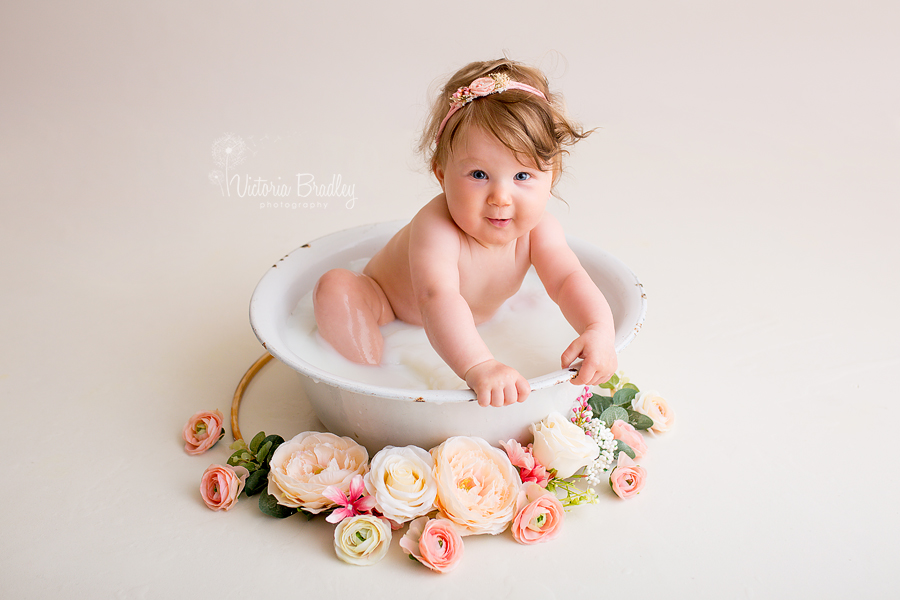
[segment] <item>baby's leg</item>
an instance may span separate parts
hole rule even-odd
[[[324,274],[319,280],[313,294],[315,316],[320,335],[346,358],[356,363],[376,365],[380,363],[383,349],[383,338],[378,327],[396,319],[383,289],[373,278],[344,269],[334,269]]]

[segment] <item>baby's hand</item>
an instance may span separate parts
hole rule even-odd
[[[618,366],[614,344],[597,329],[588,328],[584,333],[571,343],[561,356],[562,368],[567,368],[578,358],[583,358],[583,362],[576,376],[570,382],[575,385],[596,385],[606,382],[615,372]]]
[[[495,360],[491,359],[478,364],[468,370],[465,375],[465,381],[476,394],[479,405],[485,407],[489,405],[498,407],[524,401],[530,393],[530,386],[527,380],[515,370]]]

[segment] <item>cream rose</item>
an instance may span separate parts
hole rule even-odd
[[[304,432],[279,446],[273,454],[270,463],[271,469],[268,480],[268,493],[276,498],[278,504],[301,509],[314,514],[336,505],[333,501],[322,495],[326,488],[333,486],[347,495],[354,475],[365,475],[368,456],[366,449],[347,437],[340,437],[330,433]]]
[[[578,426],[564,418],[558,412],[553,412],[542,421],[530,427],[534,436],[532,452],[535,458],[541,464],[548,470],[556,468],[556,476],[560,478],[570,477],[581,468],[588,465],[599,456],[600,451],[597,443]]]
[[[437,487],[436,505],[442,516],[457,525],[461,535],[484,534],[498,534],[505,530],[514,517],[520,481],[517,471],[503,451],[492,447],[484,439],[460,436],[449,439],[431,451],[435,463],[434,476]]]
[[[373,564],[381,560],[387,552],[392,538],[391,526],[383,519],[370,515],[359,515],[342,520],[336,527],[334,535],[334,545],[337,556],[345,562],[356,565],[365,566]]]
[[[654,423],[650,430],[657,433],[662,433],[670,430],[674,423],[674,413],[668,405],[665,399],[655,391],[648,391],[637,394],[632,401],[632,409],[651,418]]]
[[[386,517],[398,523],[403,523],[428,513],[433,510],[437,489],[433,474],[434,460],[428,452],[415,446],[397,447],[387,446],[375,455],[370,464],[369,471],[365,478],[365,485],[369,495],[375,498],[376,508]]]

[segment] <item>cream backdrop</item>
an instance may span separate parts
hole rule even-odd
[[[0,9],[0,333],[0,416],[4,482],[0,505],[0,589],[4,598],[492,597],[513,598],[618,597],[787,598],[898,597],[897,403],[898,203],[900,188],[900,10],[896,2],[776,1],[419,3],[389,2],[6,2]],[[454,573],[441,577],[410,561],[395,545],[381,563],[364,569],[339,563],[331,548],[331,524],[266,518],[247,500],[228,513],[209,512],[197,493],[205,466],[228,457],[226,442],[200,458],[184,454],[179,430],[198,409],[228,409],[236,381],[262,350],[248,325],[248,301],[257,281],[277,258],[318,236],[360,224],[409,217],[438,190],[413,150],[431,85],[468,61],[503,53],[546,69],[574,116],[597,132],[574,149],[560,191],[569,204],[552,206],[570,234],[594,241],[627,263],[645,283],[650,309],[642,332],[620,358],[621,368],[642,387],[660,389],[678,413],[674,432],[649,440],[648,484],[639,498],[623,502],[604,492],[599,505],[571,511],[559,540],[528,548],[506,536],[466,538],[465,559]],[[292,434],[318,426],[291,372],[277,364],[265,369],[244,400],[242,430]],[[296,185],[297,174],[353,186],[353,197],[283,198],[230,194],[213,181],[213,142],[230,132],[248,146],[239,175]]]

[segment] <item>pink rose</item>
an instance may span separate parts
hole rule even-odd
[[[243,467],[235,467],[213,464],[202,474],[200,489],[201,496],[208,507],[215,511],[223,510],[227,511],[235,504],[244,487],[249,471]]]
[[[478,97],[487,95],[494,91],[495,87],[495,82],[493,78],[489,77],[482,77],[473,81],[468,87],[471,94]]]
[[[428,517],[419,517],[411,522],[408,531],[400,541],[400,547],[410,555],[429,568],[438,572],[445,573],[454,569],[462,557],[463,551],[463,540],[456,528],[451,522],[445,519],[428,519]]]
[[[512,526],[512,534],[515,541],[521,544],[532,544],[550,540],[558,536],[563,519],[564,508],[559,500],[552,494],[547,492],[536,483],[526,483],[519,494],[517,505],[517,513]]]
[[[185,450],[188,454],[195,455],[201,454],[213,446],[224,436],[223,423],[224,417],[218,409],[214,411],[201,411],[193,415],[188,421],[183,430],[183,437],[186,443]]]
[[[621,420],[616,420],[610,429],[615,439],[623,442],[633,449],[637,458],[640,458],[646,455],[647,449],[643,436],[630,424]]]
[[[624,452],[620,452],[618,458],[617,464],[611,473],[609,480],[612,490],[621,498],[625,499],[630,498],[638,494],[643,489],[646,473],[643,468],[635,464],[633,460]]]
[[[506,452],[512,464],[519,469],[520,477],[523,483],[535,482],[545,489],[550,477],[543,466],[536,461],[532,453],[532,445],[523,448],[516,439],[511,439],[505,442],[500,441],[500,444]]]

